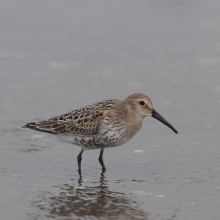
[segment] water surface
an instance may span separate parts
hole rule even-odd
[[[99,1],[87,2],[33,1],[22,1],[3,2],[0,11],[1,32],[0,45],[0,119],[0,139],[1,143],[0,158],[0,208],[1,218],[9,220],[68,219],[108,219],[189,220],[194,219],[205,220],[209,219],[218,220],[220,215],[220,167],[219,128],[220,92],[220,28],[219,1],[139,1],[134,4],[127,1],[107,2]],[[102,173],[98,160],[99,150],[83,152],[82,176],[78,175],[76,158],[80,150],[77,146],[61,142],[51,135],[17,128],[28,122],[42,120],[61,114],[79,107],[105,99],[114,98],[122,99],[135,92],[145,93],[151,97],[156,110],[164,117],[179,131],[178,136],[164,125],[152,118],[145,118],[141,131],[129,142],[122,146],[105,150],[104,159],[108,171]]]

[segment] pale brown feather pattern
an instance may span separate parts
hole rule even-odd
[[[28,127],[37,130],[45,132],[47,132],[55,134],[71,134],[92,135],[97,134],[100,126],[101,121],[108,111],[114,109],[113,102],[112,100],[106,100],[108,101],[104,101],[100,102],[80,108],[56,117],[43,121],[34,123],[30,123],[26,125]]]

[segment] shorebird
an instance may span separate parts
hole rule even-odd
[[[78,163],[78,170],[81,174],[81,166],[82,154],[84,150],[95,149],[100,149],[99,161],[104,172],[106,169],[103,159],[103,153],[105,148],[114,147],[119,146],[129,141],[141,128],[143,119],[147,116],[150,116],[158,120],[170,128],[176,133],[178,133],[176,129],[154,109],[151,99],[145,94],[136,93],[129,96],[124,100],[112,99],[99,102],[83,107],[44,121],[27,123],[26,125],[20,128],[27,128],[48,133],[53,134],[61,140],[81,147],[81,150],[77,157]]]

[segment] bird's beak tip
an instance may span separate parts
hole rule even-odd
[[[165,119],[154,109],[153,108],[151,116],[156,119],[158,120],[170,128],[174,131],[174,133],[178,134],[178,131]]]

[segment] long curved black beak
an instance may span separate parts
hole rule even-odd
[[[178,131],[165,119],[154,109],[153,109],[152,113],[152,117],[158,120],[170,128],[176,133],[178,133]]]

